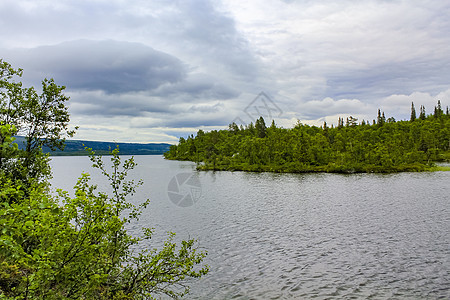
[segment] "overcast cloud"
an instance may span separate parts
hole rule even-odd
[[[186,136],[200,130],[223,128],[234,120],[250,121],[244,110],[263,90],[283,113],[274,120],[284,127],[293,126],[298,118],[304,123],[319,125],[324,121],[335,124],[339,116],[370,120],[375,119],[378,107],[384,110],[387,117],[407,120],[412,100],[418,109],[423,104],[430,113],[439,98],[444,107],[450,104],[450,3],[446,1],[347,1],[343,0],[325,1],[224,0],[164,1],[160,0],[122,1],[118,0],[96,1],[2,0],[0,4],[0,58],[24,69],[23,83],[39,87],[42,78],[54,78],[57,83],[67,87],[73,124],[80,127],[75,138],[105,141],[130,142],[176,142],[180,136]]]

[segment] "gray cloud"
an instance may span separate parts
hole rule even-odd
[[[224,110],[219,110],[212,113],[206,114],[203,112],[196,112],[194,113],[187,111],[183,113],[180,113],[175,116],[171,115],[165,115],[161,114],[153,117],[148,116],[143,118],[135,119],[131,124],[131,128],[156,128],[160,127],[177,128],[192,128],[213,127],[217,128],[224,127],[231,123],[229,116]]]
[[[343,71],[337,74],[333,74],[327,77],[327,87],[323,94],[337,98],[359,98],[363,100],[371,100],[383,98],[387,95],[398,94],[409,94],[419,90],[423,92],[436,93],[446,89],[449,83],[449,76],[450,57],[444,57],[438,59],[426,58],[418,60],[412,60],[400,62],[393,62],[374,65],[363,69]]]
[[[107,93],[120,93],[135,92],[155,89],[164,84],[182,81],[186,76],[185,66],[179,59],[138,43],[120,42],[111,40],[103,41],[78,40],[50,46],[44,46],[28,49],[15,49],[11,56],[26,69],[26,73],[31,73],[35,82],[45,77],[52,77],[65,84],[70,89],[91,91],[96,90],[101,90]]]
[[[213,101],[217,99],[223,100],[233,98],[238,96],[239,92],[235,89],[221,82],[219,78],[214,78],[214,76],[203,74],[189,74],[189,76],[186,80],[171,84],[166,84],[161,86],[156,90],[152,92],[152,95],[160,97],[169,97],[172,99],[183,98],[183,101],[195,101],[199,99],[209,99]]]
[[[100,92],[82,92],[78,93],[70,93],[71,100],[70,107],[71,114],[81,114],[86,116],[107,117],[119,116],[128,117],[134,117],[141,116],[147,112],[162,113],[169,113],[170,109],[166,102],[158,98],[149,97],[144,94],[107,94]]]
[[[218,10],[216,1],[206,0],[197,0],[195,1],[174,1],[169,5],[170,9],[165,10],[163,14],[159,16],[159,20],[164,22],[159,30],[165,30],[163,34],[177,41],[178,51],[182,48],[182,51],[189,55],[195,65],[198,63],[199,69],[210,71],[212,75],[218,75],[221,73],[231,73],[237,80],[256,80],[259,75],[260,63],[249,44],[246,38],[236,28],[235,20],[230,16]]]
[[[223,102],[210,103],[211,100],[207,98],[196,98],[195,101],[186,94],[172,98],[168,97],[153,96],[149,93],[145,92],[139,93],[115,94],[106,94],[100,91],[90,92],[82,92],[72,93],[67,94],[71,97],[70,111],[73,113],[94,116],[120,116],[137,117],[146,115],[147,113],[158,114],[163,114],[170,118],[176,118],[179,113],[188,113],[195,114],[195,118],[198,122],[202,122],[202,120],[207,114],[214,113],[224,108]]]
[[[321,100],[314,100],[305,102],[298,105],[298,110],[303,118],[310,119],[316,119],[321,118],[325,116],[336,115],[353,115],[358,114],[365,113],[371,110],[375,110],[371,105],[363,102],[357,99],[342,99],[336,100],[329,97]]]
[[[15,62],[20,62],[25,71],[24,77],[30,84],[37,85],[44,78],[55,78],[58,84],[66,85],[68,93],[71,97],[71,113],[100,116],[140,116],[146,112],[175,114],[186,111],[185,103],[201,103],[205,101],[225,100],[238,96],[239,92],[220,82],[218,78],[200,73],[189,73],[189,67],[175,57],[138,43],[121,42],[111,40],[103,41],[77,40],[56,45],[25,49],[17,49],[6,51],[8,58]],[[190,107],[191,112],[197,111],[201,107],[209,107],[200,105]]]

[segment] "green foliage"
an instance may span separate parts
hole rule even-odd
[[[53,79],[43,79],[42,84],[42,93],[38,94],[33,87],[27,88],[23,87],[21,81],[17,82],[13,79],[22,77],[22,70],[12,68],[10,64],[0,59],[0,125],[7,125],[0,134],[0,169],[3,170],[13,178],[27,182],[31,179],[45,179],[50,173],[46,156],[42,154],[42,147],[46,146],[52,149],[63,149],[66,136],[73,136],[74,131],[69,129],[69,115],[66,102],[70,99],[63,94],[65,87],[56,85]],[[25,143],[21,150],[11,151],[7,137],[14,135],[25,135]]]
[[[266,135],[266,127],[265,122],[263,118],[264,117],[260,117],[260,118],[256,120],[255,124],[256,134],[257,132],[257,137],[262,138],[264,138]]]
[[[56,200],[47,193],[43,184],[35,183],[27,196],[15,203],[10,204],[4,199],[23,195],[10,179],[2,177],[1,187],[0,226],[0,298],[15,299],[153,299],[156,295],[164,294],[176,299],[188,293],[189,288],[183,284],[186,278],[198,278],[208,272],[208,267],[197,267],[202,261],[206,254],[197,250],[195,246],[195,240],[182,241],[178,246],[173,242],[174,234],[170,233],[162,249],[144,249],[138,252],[131,250],[139,248],[140,243],[150,240],[152,233],[152,228],[143,228],[142,237],[134,237],[127,233],[124,225],[138,220],[140,215],[148,204],[148,200],[137,206],[133,205],[127,201],[127,197],[134,194],[141,182],[127,181],[127,175],[136,165],[132,158],[122,163],[117,150],[112,151],[111,162],[111,171],[109,171],[100,157],[91,155],[93,166],[99,169],[109,180],[112,190],[112,195],[98,191],[97,186],[91,184],[89,174],[82,174],[75,187],[75,197],[71,198],[67,192],[59,191]]]
[[[413,101],[411,104],[411,112],[410,121],[415,121],[416,119],[416,112]]]
[[[136,165],[133,158],[122,162],[117,149],[111,152],[111,170],[107,167],[100,156],[90,155],[93,163],[109,181],[112,192],[99,191],[96,185],[91,183],[89,174],[82,174],[74,188],[74,198],[67,192],[59,190],[57,196],[52,196],[49,191],[47,178],[50,174],[48,158],[42,151],[43,146],[60,149],[64,148],[64,136],[71,136],[74,132],[68,129],[69,116],[65,102],[69,99],[61,93],[65,89],[54,84],[53,80],[43,80],[43,94],[38,95],[33,88],[22,88],[22,83],[13,81],[13,76],[22,76],[22,70],[15,70],[7,63],[0,60],[0,299],[149,299],[164,294],[176,299],[188,293],[190,288],[184,284],[187,278],[199,278],[208,272],[208,266],[199,267],[206,254],[196,248],[196,242],[192,239],[176,244],[172,232],[161,249],[146,249],[152,234],[152,228],[143,228],[141,237],[130,236],[125,227],[129,223],[136,222],[148,204],[148,200],[137,206],[128,202],[128,197],[134,195],[141,182],[127,181],[127,175]],[[14,139],[15,134],[25,135],[24,149],[19,148]]]
[[[425,107],[422,105],[421,104],[419,118],[421,120],[425,120],[426,116]]]
[[[432,162],[447,160],[450,152],[450,116],[439,110],[440,104],[436,108],[437,114],[418,118],[411,121],[396,121],[392,117],[386,120],[384,112],[378,110],[377,121],[372,125],[363,121],[358,125],[356,117],[348,117],[344,127],[344,119],[340,117],[336,128],[309,126],[298,122],[292,129],[277,128],[274,123],[268,128],[264,129],[264,136],[258,128],[265,122],[260,118],[253,124],[238,130],[236,124],[231,124],[228,130],[215,131],[180,140],[179,144],[172,146],[165,155],[166,159],[189,160],[199,162],[199,169],[287,172],[390,172],[431,170]],[[426,111],[421,105],[421,115]]]
[[[440,100],[438,100],[436,107],[435,105],[434,113],[434,117],[439,118],[443,116],[443,114],[444,114],[442,109],[441,106]]]

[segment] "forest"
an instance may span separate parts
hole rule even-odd
[[[267,127],[264,118],[260,117],[253,123],[243,126],[233,123],[229,125],[228,129],[205,132],[201,130],[187,138],[180,138],[178,145],[172,145],[164,155],[166,159],[196,161],[198,170],[215,170],[300,173],[307,172],[357,173],[364,172],[388,173],[393,172],[438,170],[434,162],[443,161],[450,161],[450,116],[448,106],[444,112],[439,99],[433,113],[427,115],[422,105],[418,115],[412,102],[410,120],[397,121],[391,117],[386,119],[384,111],[378,110],[377,118],[371,122],[364,120],[358,123],[358,119],[351,116],[345,119],[339,118],[337,126],[328,126],[325,121],[321,127],[302,124],[299,120],[293,128],[279,128],[274,121]]]

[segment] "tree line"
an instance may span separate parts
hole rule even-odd
[[[439,100],[432,113],[427,115],[422,105],[418,116],[412,103],[410,120],[398,121],[391,117],[386,119],[384,111],[378,110],[377,118],[371,122],[363,120],[358,123],[358,119],[351,116],[345,119],[340,117],[336,126],[328,126],[326,122],[320,127],[303,124],[299,121],[293,128],[278,128],[273,120],[268,127],[262,116],[254,122],[244,126],[233,123],[229,125],[228,129],[205,132],[201,130],[187,138],[180,138],[179,143],[171,146],[169,151],[164,154],[166,159],[194,161],[198,163],[198,168],[205,170],[233,170],[283,172],[390,172],[431,170],[435,161],[450,160],[450,116],[448,106],[444,113]]]
[[[13,68],[10,64],[0,59],[0,299],[18,300],[37,299],[153,299],[159,295],[166,295],[176,300],[190,291],[185,279],[199,278],[208,272],[208,266],[201,265],[206,253],[198,250],[194,238],[178,243],[174,242],[174,234],[170,233],[163,246],[157,249],[148,248],[153,228],[142,228],[141,236],[131,236],[126,229],[127,224],[137,221],[149,203],[146,199],[139,205],[133,205],[128,200],[142,183],[126,179],[136,165],[133,158],[122,161],[116,149],[111,152],[110,163],[104,163],[102,157],[91,152],[91,162],[109,181],[113,193],[107,193],[98,188],[87,173],[82,173],[74,188],[74,197],[59,189],[57,195],[51,194],[49,180],[51,173],[48,154],[43,154],[43,147],[64,150],[66,137],[71,137],[76,132],[68,127],[70,119],[66,103],[70,99],[63,94],[65,86],[59,86],[52,80],[42,80],[42,93],[32,88],[23,87],[20,81],[22,70]],[[21,148],[15,139],[15,135],[23,135]]]

